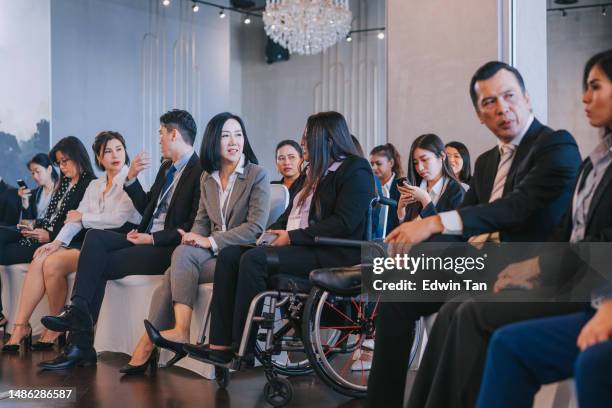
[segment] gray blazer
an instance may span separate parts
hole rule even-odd
[[[220,251],[227,246],[254,243],[256,239],[256,235],[264,231],[270,208],[270,181],[264,168],[251,163],[246,163],[243,174],[238,174],[227,205],[227,230],[222,232],[222,222],[219,198],[219,186],[212,176],[206,172],[202,173],[201,180],[201,192],[198,212],[191,231],[207,237],[212,236]]]

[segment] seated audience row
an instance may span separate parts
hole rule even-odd
[[[33,228],[0,227],[0,264],[30,263],[11,337],[2,351],[12,352],[31,342],[30,316],[46,291],[51,313],[41,320],[46,329],[35,348],[51,348],[60,333],[69,332],[68,344],[57,358],[39,364],[44,370],[96,364],[94,332],[107,281],[135,274],[164,276],[151,301],[144,331],[123,374],[140,374],[157,363],[158,347],[174,351],[169,367],[186,355],[215,364],[226,364],[236,357],[251,300],[266,288],[273,272],[305,277],[315,268],[357,265],[360,260],[359,248],[315,246],[315,236],[363,240],[372,228],[389,243],[450,242],[609,242],[611,234],[612,166],[612,50],[594,56],[584,68],[584,101],[590,125],[604,129],[605,137],[581,166],[578,148],[572,134],[544,126],[534,117],[530,98],[519,70],[496,60],[479,67],[470,83],[470,96],[478,118],[494,135],[498,144],[477,158],[472,177],[469,154],[462,142],[445,143],[434,133],[417,136],[410,149],[407,176],[403,177],[400,155],[391,143],[372,149],[368,163],[342,115],[331,111],[309,116],[299,145],[288,139],[277,144],[275,162],[290,195],[289,207],[266,232],[276,237],[267,248],[250,246],[267,227],[271,184],[248,140],[243,121],[238,116],[224,112],[212,118],[205,129],[199,157],[193,149],[198,127],[187,111],[173,110],[161,116],[159,132],[163,161],[150,192],[145,192],[136,176],[151,165],[151,158],[142,152],[130,163],[121,134],[101,131],[92,146],[97,165],[106,175],[96,180],[85,148],[76,137],[64,137],[45,158],[36,156],[28,165],[39,188],[33,191],[18,189],[24,218],[36,219]],[[368,386],[367,406],[402,406],[415,323],[419,318],[439,311],[408,400],[409,407],[488,406],[502,402],[508,406],[530,406],[540,385],[576,375],[579,400],[585,407],[609,404],[610,375],[603,369],[612,359],[612,289],[604,286],[596,311],[576,303],[532,300],[553,300],[550,294],[533,283],[541,279],[538,257],[499,271],[487,270],[479,278],[495,289],[489,293],[441,302],[380,303],[376,323],[376,344]],[[190,324],[199,284],[214,282],[211,310],[210,345],[189,345]],[[368,225],[369,206],[376,194],[397,200],[397,208],[379,208],[374,225]],[[67,294],[66,276],[77,271],[70,304],[60,313]],[[522,287],[523,302],[510,303],[506,289]],[[577,271],[554,271],[557,276],[572,276]],[[59,164],[60,176],[55,175],[51,162]],[[506,389],[514,381],[520,389]],[[453,271],[439,273],[452,279]],[[247,351],[253,351],[254,335]],[[6,321],[0,312],[0,326]]]

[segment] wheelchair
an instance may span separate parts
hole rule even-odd
[[[251,334],[256,336],[254,350],[255,358],[262,364],[267,381],[263,391],[266,401],[277,408],[289,404],[293,396],[292,384],[284,377],[289,377],[314,373],[327,385],[341,394],[355,398],[362,398],[366,395],[369,370],[363,367],[358,371],[351,370],[351,366],[357,359],[364,341],[375,340],[375,319],[379,300],[361,294],[361,269],[368,265],[356,265],[351,267],[323,268],[312,271],[308,279],[286,274],[275,274],[270,277],[267,290],[257,295],[251,302],[236,359],[225,365],[215,365],[216,382],[220,388],[226,388],[230,381],[230,370],[238,370],[249,361],[246,352]],[[361,247],[365,245],[377,256],[387,256],[384,248],[377,242],[370,241],[371,232],[368,228],[365,241],[350,240],[320,237],[314,238],[318,245]],[[372,201],[367,214],[370,226],[374,205],[392,205],[395,201],[376,196]],[[417,354],[421,330],[418,322],[415,328],[417,336],[411,351],[411,363]],[[207,315],[199,344],[205,343],[209,319]],[[255,325],[259,326],[257,333],[253,329]]]

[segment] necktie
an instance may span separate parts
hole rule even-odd
[[[174,176],[177,170],[173,164],[168,170],[166,174],[166,179],[158,199],[159,200],[156,208],[146,229],[146,233],[150,232],[155,218],[159,217],[161,210],[164,206],[164,202],[169,198],[166,195],[171,187],[174,179]]]
[[[515,152],[516,146],[511,144],[503,144],[500,148],[501,152],[501,156],[489,201],[492,202],[502,197],[504,187],[512,162],[513,157]],[[500,242],[499,236],[499,232],[486,233],[471,237],[467,242],[474,243],[481,243],[489,241],[496,242]]]
[[[506,180],[511,166],[516,146],[509,144],[505,144],[500,147],[501,153],[500,162],[498,168],[491,193],[489,203],[499,198],[501,198]]]

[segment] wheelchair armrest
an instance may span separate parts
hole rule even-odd
[[[317,245],[328,246],[335,246],[356,248],[360,248],[364,246],[368,247],[369,250],[381,257],[386,257],[386,251],[384,247],[380,243],[372,241],[367,241],[346,239],[316,236],[314,240]]]

